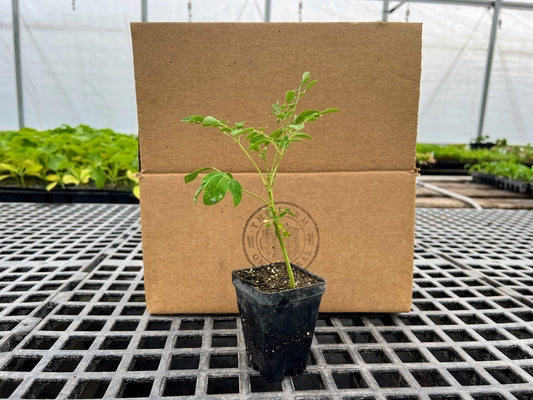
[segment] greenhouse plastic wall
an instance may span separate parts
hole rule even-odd
[[[64,123],[74,126],[81,123],[132,133],[137,133],[136,113],[129,22],[141,20],[142,1],[68,0],[45,2],[38,0],[19,0],[22,77],[25,125],[39,129],[49,129]],[[419,141],[439,143],[467,142],[477,135],[483,83],[492,17],[492,7],[447,4],[418,0],[404,3],[388,15],[388,22],[423,22],[423,57],[419,125]],[[512,145],[533,142],[533,113],[527,112],[533,108],[533,34],[533,9],[515,9],[506,7],[504,0],[500,13],[487,107],[484,133],[494,138],[507,138]],[[264,22],[266,3],[270,4],[270,22],[293,22],[378,21],[382,19],[383,4],[382,0],[336,0],[325,3],[317,0],[193,0],[189,1],[145,0],[148,21],[209,22]],[[0,108],[0,130],[18,128],[11,0],[0,0]],[[400,3],[390,2],[391,9]]]

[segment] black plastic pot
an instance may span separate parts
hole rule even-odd
[[[306,362],[313,336],[322,295],[325,291],[326,281],[322,278],[293,265],[293,268],[320,279],[321,283],[301,288],[274,293],[261,292],[249,283],[242,281],[234,274],[239,271],[232,271],[232,280],[236,290],[238,306],[241,318],[249,365],[259,370],[263,378],[270,382],[281,381],[285,375],[291,375],[303,372],[306,367]],[[264,268],[268,266],[254,267],[254,269]]]

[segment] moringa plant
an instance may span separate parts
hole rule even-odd
[[[191,182],[197,178],[200,173],[209,172],[201,179],[201,183],[194,195],[194,204],[203,191],[203,204],[208,205],[213,205],[221,201],[229,190],[233,198],[234,207],[241,202],[243,192],[250,195],[264,203],[269,217],[264,222],[266,227],[272,226],[285,259],[291,289],[295,289],[295,282],[288,254],[284,242],[284,237],[289,237],[290,233],[283,227],[282,218],[288,214],[294,216],[290,209],[278,207],[274,199],[274,187],[276,178],[282,158],[293,142],[313,139],[309,135],[303,132],[306,123],[315,121],[322,115],[339,110],[334,108],[321,111],[310,109],[297,113],[297,107],[301,99],[318,80],[310,80],[310,72],[305,72],[298,87],[294,90],[287,91],[285,97],[285,103],[276,102],[271,113],[275,116],[278,127],[270,133],[265,133],[266,128],[246,127],[244,122],[235,123],[232,127],[226,122],[211,116],[190,115],[184,118],[182,122],[201,124],[205,127],[215,127],[236,144],[253,165],[259,176],[266,190],[266,196],[259,195],[242,188],[241,184],[233,178],[232,174],[228,172],[223,172],[214,167],[205,167],[197,170],[185,176],[185,183]]]

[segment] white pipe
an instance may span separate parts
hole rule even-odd
[[[452,191],[447,190],[431,184],[425,183],[417,179],[417,185],[428,189],[444,195],[449,197],[457,199],[471,206],[475,209],[479,211],[483,209],[478,203],[469,197],[462,195]]]

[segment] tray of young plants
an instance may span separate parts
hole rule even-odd
[[[532,166],[533,162],[533,146],[509,146],[505,139],[495,141],[491,147],[475,148],[474,144],[462,144],[442,145],[418,143],[416,147],[416,159],[418,168],[420,168],[423,174],[467,174],[469,166],[486,162],[490,162],[494,161],[519,163]]]
[[[16,131],[8,131],[0,132],[0,201],[75,202],[99,202],[132,203],[138,202],[138,180],[135,175],[138,171],[138,138],[133,135],[117,133],[109,129],[95,129],[85,125],[74,127],[63,125],[54,129],[43,131],[27,128]]]
[[[505,190],[509,190],[517,193],[533,195],[533,168],[519,163],[503,161],[501,162],[486,162],[474,165],[470,167],[469,171],[474,182],[488,184]]]

